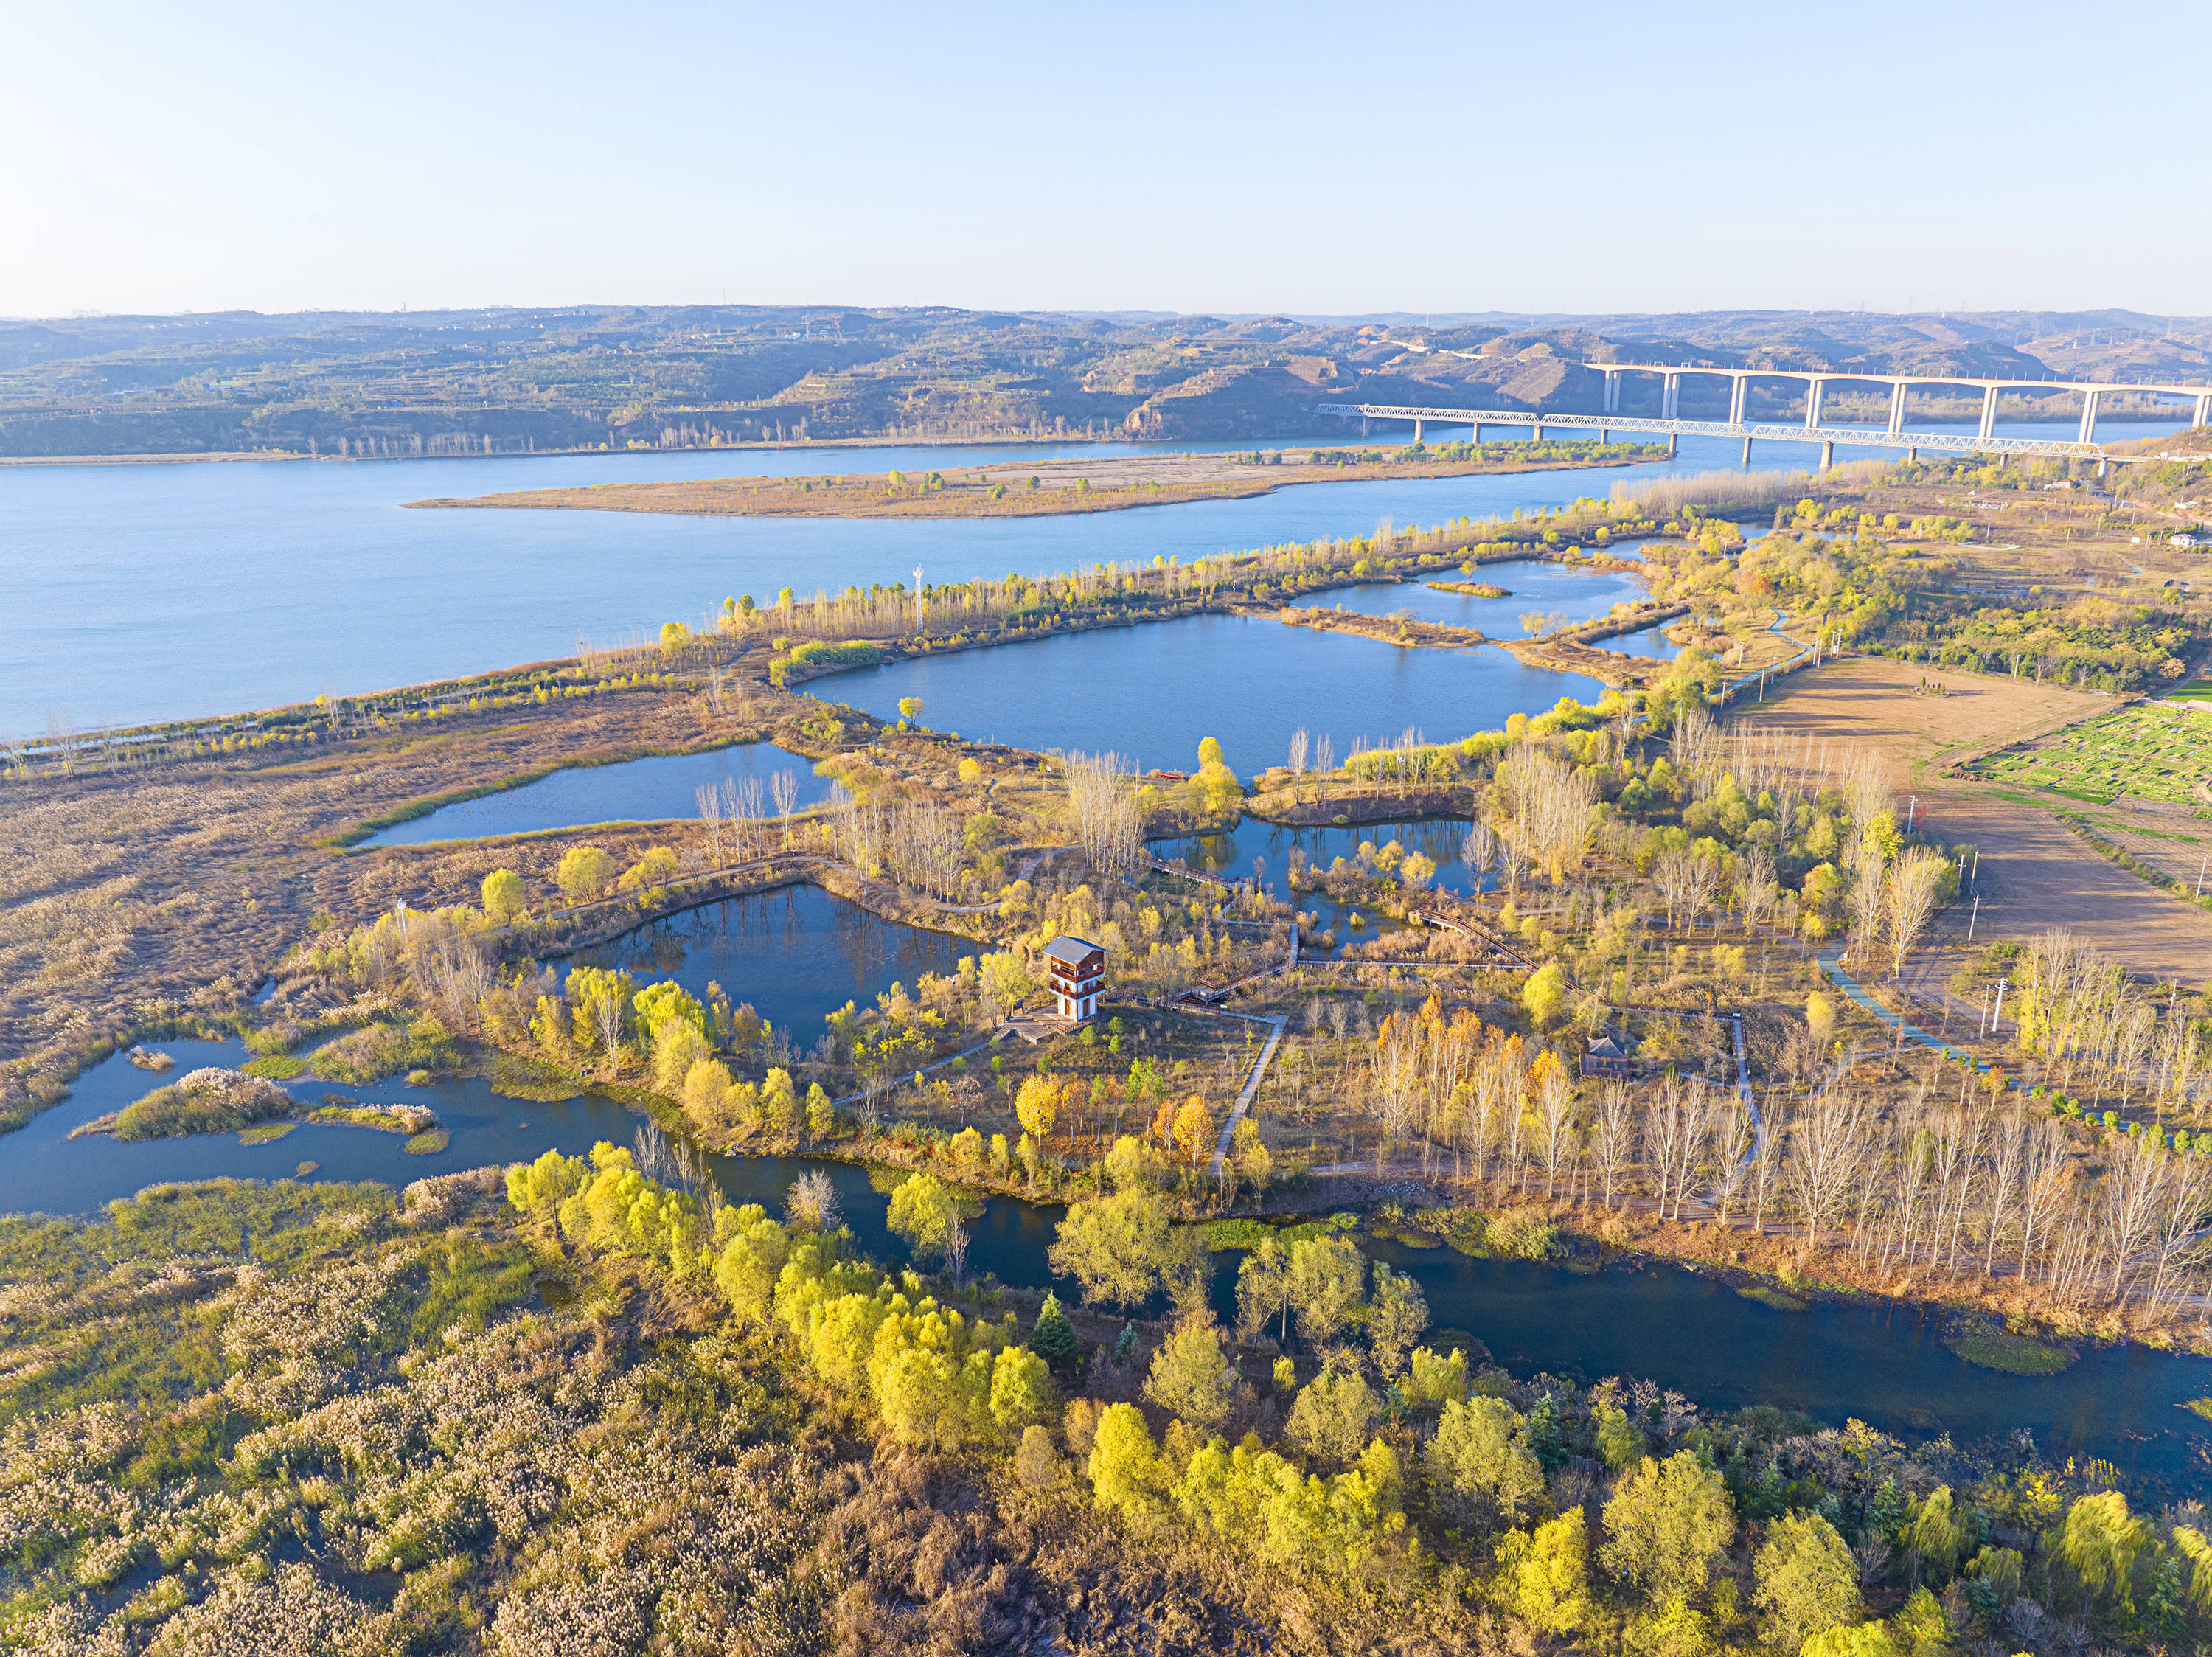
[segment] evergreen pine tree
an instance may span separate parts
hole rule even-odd
[[[1029,1346],[1053,1368],[1060,1371],[1073,1362],[1079,1352],[1079,1340],[1054,1294],[1048,1294],[1030,1335]]]

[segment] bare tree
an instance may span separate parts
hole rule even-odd
[[[782,821],[782,839],[785,849],[789,848],[791,830],[789,820],[796,808],[798,788],[795,774],[788,769],[780,769],[772,776],[770,788],[775,815]]]
[[[1616,1187],[1632,1163],[1634,1154],[1634,1118],[1630,1092],[1625,1082],[1616,1080],[1609,1082],[1597,1100],[1593,1124],[1592,1152],[1602,1184],[1602,1204],[1611,1209]]]
[[[1903,959],[1915,946],[1934,912],[1941,884],[1951,864],[1942,853],[1923,846],[1905,854],[1889,873],[1886,897],[1887,920],[1893,977],[1901,978]]]
[[[1136,801],[1132,765],[1121,755],[1109,752],[1093,754],[1070,752],[1064,760],[1073,824],[1078,842],[1092,868],[1100,874],[1121,879],[1133,879],[1144,861],[1140,814]]]

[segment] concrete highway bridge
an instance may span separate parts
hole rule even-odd
[[[1946,376],[1589,362],[1581,366],[1604,375],[1603,414],[1554,414],[1364,404],[1323,404],[1315,411],[1345,417],[1412,421],[1417,442],[1429,424],[1471,426],[1479,443],[1483,426],[1532,427],[1537,442],[1549,427],[1596,431],[1601,442],[1614,430],[1667,434],[1671,455],[1681,435],[1739,438],[1748,465],[1753,439],[1820,443],[1822,470],[1832,465],[1834,444],[1960,453],[2094,458],[2100,462],[2136,458],[2108,455],[2094,440],[2100,397],[2108,393],[2149,393],[2192,399],[2194,427],[2212,425],[2212,386],[1971,379]],[[2006,391],[2079,393],[2083,400],[2076,439],[1997,436],[1995,429],[1999,396]],[[1905,424],[1910,388],[1916,386],[1972,387],[1984,393],[1979,429],[1974,436],[1909,429]],[[1883,430],[1823,425],[1820,417],[1826,387],[1838,383],[1887,385],[1891,390],[1889,420]],[[1804,381],[1806,413],[1802,424],[1751,423],[1744,419],[1748,383],[1755,378]],[[1685,420],[1679,414],[1680,381],[1693,374],[1730,381],[1729,414],[1725,421]],[[1657,417],[1621,413],[1622,376],[1630,373],[1661,376],[1661,408]]]

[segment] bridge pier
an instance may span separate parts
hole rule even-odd
[[[1917,465],[1917,446],[1913,446],[1907,448],[1908,464]]]
[[[1992,437],[1997,405],[1998,388],[1994,386],[1985,388],[1984,404],[1978,436],[1984,442]]]
[[[1540,444],[1544,441],[1544,426],[1540,423],[1536,423],[1532,425],[1532,443]]]
[[[1662,418],[1671,420],[1678,418],[1680,374],[1669,373],[1663,376]]]
[[[2212,423],[2212,394],[2198,395],[2196,400],[2192,428],[2201,428]]]
[[[1599,429],[1599,442],[1601,447],[1609,444],[1609,429],[1601,425]]]
[[[1482,428],[1479,422],[1471,427],[1473,446],[1479,450],[1482,442]]]
[[[1741,464],[1747,470],[1751,463],[1753,439],[1747,436],[1743,441],[1742,458]]]
[[[1903,381],[1893,384],[1892,401],[1887,429],[1892,434],[1900,433],[1904,427],[1906,403],[1906,386]]]
[[[1621,378],[1618,370],[1609,370],[1605,373],[1602,411],[1607,413],[1619,413],[1621,384]]]
[[[1808,429],[1818,429],[1824,395],[1825,381],[1818,378],[1808,381],[1807,407],[1805,423]]]
[[[1820,471],[1824,472],[1832,468],[1833,464],[1833,441],[1824,441],[1820,447]]]
[[[2009,452],[2001,452],[1999,457],[1998,465],[2001,469],[2008,469],[2011,457]]]
[[[1747,375],[1733,375],[1729,420],[1730,424],[1740,424],[1743,422],[1747,397]]]
[[[2100,392],[2093,388],[2086,393],[2078,441],[2083,444],[2093,443],[2095,440],[2094,436],[2099,405]]]
[[[1424,441],[1425,423],[1421,418],[1416,418],[1413,423],[1413,442],[1415,446],[1421,446]]]
[[[1679,434],[1671,432],[1668,433],[1668,457],[1671,460],[1676,457],[1678,450]]]
[[[2106,458],[2100,456],[2098,463],[2095,475],[2100,478],[2103,478],[2107,475],[2108,461]]]

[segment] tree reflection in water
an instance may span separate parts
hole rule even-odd
[[[642,983],[672,978],[695,996],[702,996],[709,981],[718,983],[733,1002],[750,1002],[760,1014],[805,1047],[810,1044],[823,1018],[852,999],[866,1006],[896,980],[911,990],[924,972],[951,974],[959,956],[984,947],[969,940],[890,922],[816,886],[796,886],[726,900],[653,921],[608,943],[577,953],[579,964],[629,971]]]

